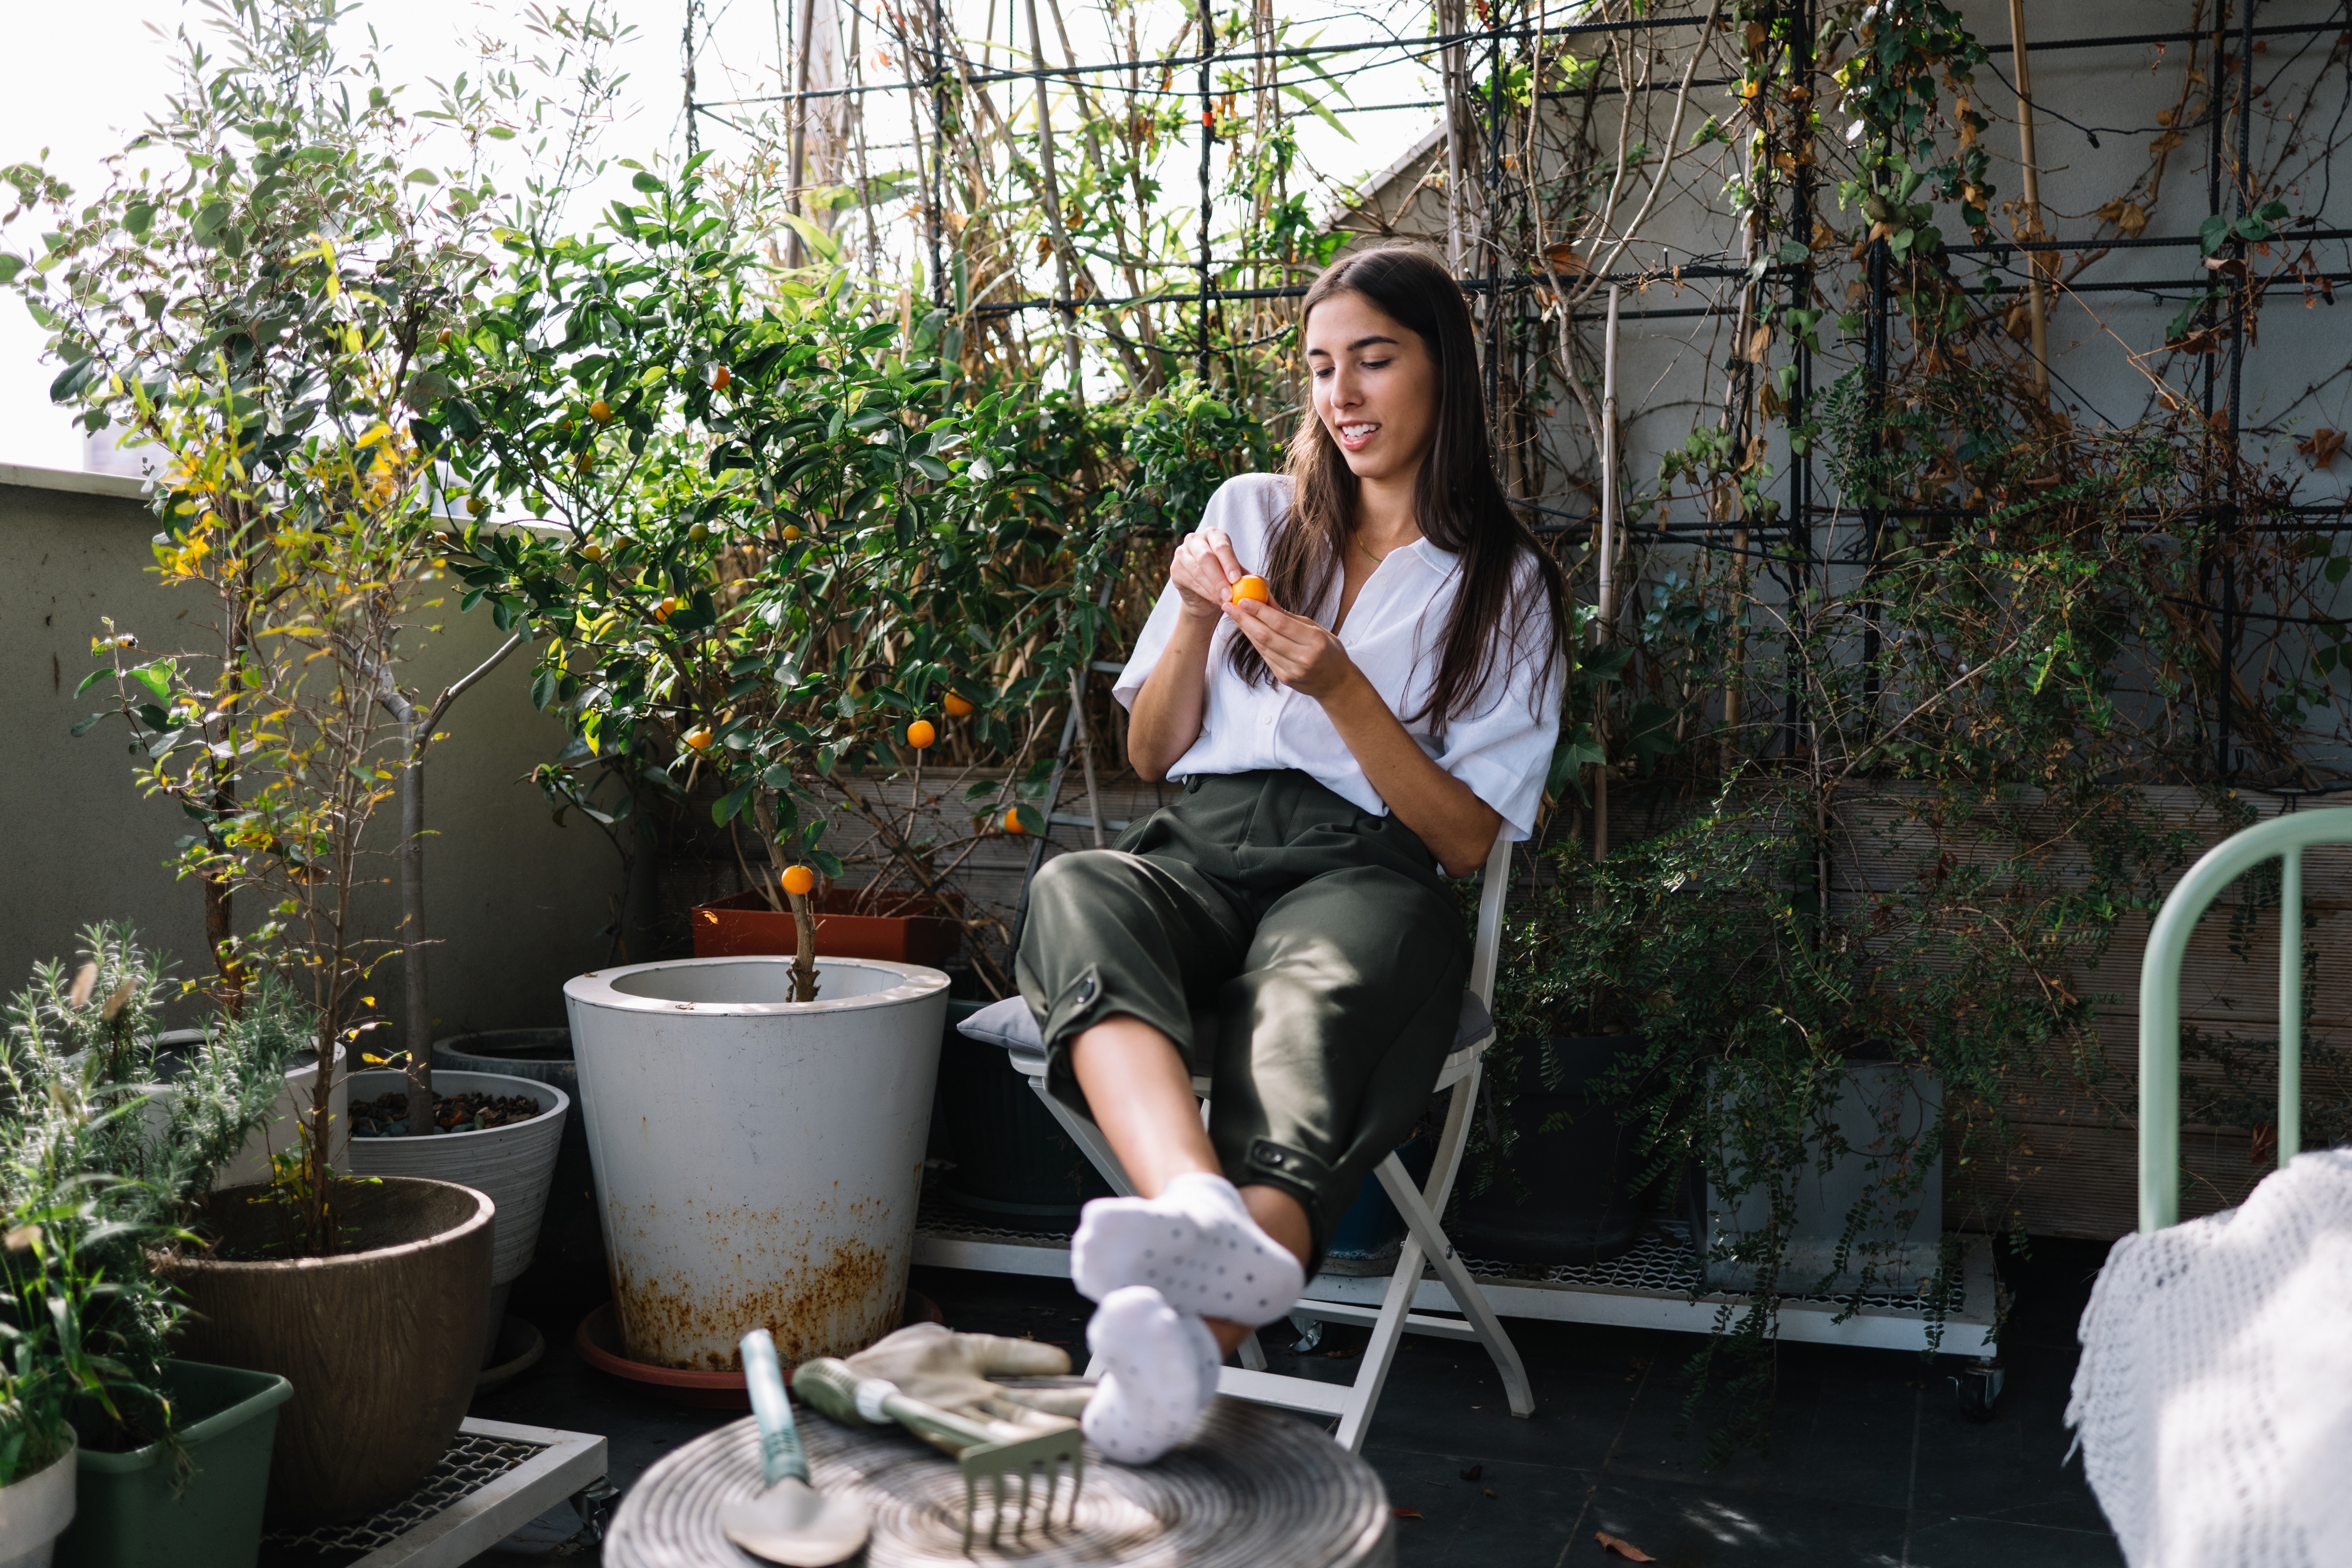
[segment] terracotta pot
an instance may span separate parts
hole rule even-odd
[[[887,915],[849,914],[860,897],[861,889],[836,889],[813,897],[818,917],[814,949],[819,956],[866,958],[937,967],[958,950],[961,931],[956,921],[940,913],[936,901],[925,896],[893,893],[882,896],[877,906],[897,912]],[[797,925],[791,913],[774,911],[758,891],[750,891],[694,908],[690,919],[696,956],[792,956],[797,952]]]
[[[184,1291],[194,1312],[174,1349],[184,1358],[278,1374],[294,1385],[271,1458],[268,1511],[274,1520],[302,1524],[362,1516],[403,1496],[442,1457],[466,1416],[488,1324],[494,1205],[479,1192],[444,1182],[392,1176],[375,1186],[342,1185],[338,1197],[353,1249],[329,1257],[246,1261],[188,1254],[165,1260],[160,1270]],[[243,1201],[266,1190],[256,1186],[224,1190],[210,1207],[226,1252],[251,1256],[277,1240],[272,1207]]]

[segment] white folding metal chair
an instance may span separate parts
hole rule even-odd
[[[1452,1090],[1427,1185],[1416,1185],[1395,1152],[1385,1156],[1374,1173],[1407,1225],[1407,1234],[1379,1307],[1342,1298],[1365,1281],[1318,1275],[1292,1312],[1296,1317],[1368,1326],[1371,1331],[1356,1379],[1350,1385],[1272,1374],[1255,1335],[1242,1341],[1239,1366],[1228,1365],[1220,1373],[1220,1393],[1338,1420],[1335,1439],[1350,1451],[1360,1450],[1403,1333],[1480,1343],[1495,1364],[1514,1416],[1531,1416],[1535,1405],[1520,1358],[1477,1282],[1458,1260],[1439,1222],[1462,1160],[1486,1051],[1494,1040],[1491,1008],[1511,846],[1498,840],[1486,863],[1465,1013],[1475,1038],[1460,1038],[1445,1060],[1431,1092]],[[1013,1064],[1117,1193],[1132,1196],[1134,1189],[1097,1126],[1047,1092],[1044,1054],[1016,1047],[1010,1051]],[[1433,1266],[1462,1317],[1412,1312],[1412,1301],[1428,1267]],[[1195,1076],[1192,1088],[1206,1102],[1214,1089],[1208,1077]]]

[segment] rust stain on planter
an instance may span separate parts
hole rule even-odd
[[[752,1327],[767,1327],[787,1365],[817,1356],[852,1354],[897,1327],[908,1257],[897,1258],[854,1238],[817,1242],[803,1208],[795,1218],[781,1211],[734,1207],[697,1215],[709,1241],[690,1252],[698,1259],[695,1280],[642,1274],[621,1257],[613,1259],[613,1286],[625,1348],[632,1359],[683,1370],[739,1370],[738,1340]],[[888,1234],[888,1204],[863,1199],[840,1209],[872,1220],[857,1228]],[[831,1202],[809,1206],[819,1212],[836,1208]]]

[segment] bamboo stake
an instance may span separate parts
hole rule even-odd
[[[814,23],[814,0],[802,0],[797,12],[798,36],[795,41],[793,78],[793,100],[789,145],[789,178],[791,210],[804,217],[808,214],[803,189],[806,172],[806,127],[811,44]],[[803,242],[796,229],[787,238],[786,267],[797,268],[804,264]]]
[[[1033,67],[1035,72],[1035,111],[1048,233],[1055,255],[1057,300],[1071,300],[1070,241],[1065,231],[1055,166],[1051,102],[1042,38],[1035,0],[1025,0],[1026,17],[1031,37]],[[1076,312],[1073,307],[1060,306],[1063,343],[1072,397],[1083,399]]]
[[[2038,194],[2038,171],[2029,62],[2024,32],[2023,0],[2009,0],[2015,68],[2026,237],[2034,241],[2043,237]],[[2034,382],[2038,394],[2048,400],[2047,329],[2044,289],[2045,252],[2028,252],[2030,277],[2030,321]]]
[[[1621,289],[1613,284],[1609,287],[1604,341],[1601,467],[1601,476],[1599,558],[1598,612],[1593,640],[1596,649],[1610,641],[1614,612],[1613,557],[1615,541],[1614,517],[1616,503],[1616,381]],[[1596,766],[1593,801],[1594,860],[1606,859],[1609,844],[1608,782],[1609,768],[1606,758],[1606,685],[1597,694],[1594,721],[1595,737],[1604,755]]]
[[[1460,148],[1460,102],[1464,90],[1460,46],[1449,44],[1442,57],[1445,104],[1447,174],[1445,189],[1449,270],[1458,273],[1463,262],[1462,209],[1461,204],[1462,162]],[[1450,35],[1458,35],[1463,29],[1461,5],[1457,0],[1441,5],[1441,29]]]
[[[1099,850],[1108,846],[1091,743],[1090,727],[1085,713],[1087,672],[1082,666],[1071,674],[1071,691],[1076,734],[1080,747],[1094,847]]]

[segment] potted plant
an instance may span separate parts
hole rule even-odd
[[[543,245],[519,237],[499,303],[454,350],[453,390],[433,411],[470,486],[533,508],[550,525],[528,531],[467,526],[449,540],[449,563],[500,622],[544,632],[533,696],[573,727],[578,759],[634,758],[638,795],[707,803],[712,825],[751,840],[742,866],[803,964],[761,958],[625,967],[576,978],[566,988],[602,1221],[628,1354],[663,1365],[731,1366],[743,1331],[766,1325],[800,1355],[853,1346],[894,1325],[906,1269],[945,998],[945,977],[910,964],[839,957],[824,963],[825,887],[843,864],[822,842],[830,817],[847,814],[877,844],[866,902],[877,915],[915,894],[969,932],[978,922],[946,888],[961,853],[1005,822],[1005,779],[983,779],[971,832],[931,843],[881,800],[872,776],[887,769],[936,791],[936,752],[971,758],[1019,748],[1004,711],[1067,684],[1046,637],[1067,582],[1046,570],[1064,537],[1034,525],[996,486],[1005,399],[950,402],[933,364],[836,275],[819,291],[764,280],[753,256],[710,244],[719,221],[691,163],[672,182],[641,171],[642,203],[614,208],[612,231],[592,242]],[[1000,995],[1012,987],[983,946],[973,963]],[[1013,823],[1041,829],[1034,808],[1013,808]]]
[[[215,54],[186,46],[193,89],[142,140],[172,156],[121,173],[90,203],[58,202],[58,226],[38,267],[2,266],[55,332],[58,396],[144,436],[166,459],[155,493],[158,570],[167,583],[207,595],[219,619],[212,646],[162,653],[112,622],[97,648],[113,716],[131,727],[145,783],[180,804],[194,826],[178,865],[205,885],[217,991],[233,1015],[268,974],[300,994],[320,1062],[299,1141],[265,1187],[223,1190],[166,1267],[198,1313],[184,1340],[194,1355],[286,1375],[297,1389],[273,1462],[272,1509],[294,1518],[363,1512],[400,1495],[441,1456],[462,1417],[485,1333],[492,1253],[488,1201],[466,1189],[405,1176],[357,1181],[338,1167],[340,1061],[377,1021],[373,980],[401,940],[368,930],[358,900],[376,872],[378,810],[406,794],[401,846],[415,861],[421,750],[434,732],[397,677],[439,592],[437,433],[416,416],[440,383],[441,337],[467,314],[495,213],[477,169],[443,167],[424,189],[418,131],[373,68],[339,60],[321,23],[297,7],[262,5],[222,14],[230,46]],[[499,107],[476,95],[440,106],[465,141],[498,121]],[[421,1043],[430,1020],[412,992],[410,1027]],[[242,894],[258,916],[229,922],[230,900]]]
[[[125,927],[100,925],[88,931],[80,967],[44,964],[8,1006],[4,1082],[11,1112],[0,1120],[0,1202],[9,1214],[1,1324],[25,1408],[47,1404],[73,1427],[73,1519],[59,1545],[68,1562],[89,1568],[131,1568],[167,1550],[178,1560],[208,1564],[249,1562],[257,1546],[277,1411],[292,1389],[276,1375],[165,1358],[163,1352],[183,1309],[152,1265],[205,1202],[222,1165],[235,1157],[281,1096],[286,1061],[306,1031],[284,991],[264,980],[245,1014],[190,1051],[167,1094],[152,1081],[163,1050],[156,1025],[164,974]],[[55,1352],[47,1400],[23,1381]]]
[[[673,181],[638,172],[642,203],[615,207],[612,230],[590,241],[542,244],[519,235],[498,302],[452,350],[452,389],[432,413],[469,486],[543,519],[532,531],[470,525],[449,539],[450,566],[499,621],[543,633],[532,695],[575,732],[560,768],[627,764],[637,813],[648,800],[706,811],[753,889],[694,915],[698,950],[793,952],[798,939],[778,878],[789,864],[814,866],[819,951],[845,952],[857,919],[898,922],[880,951],[935,960],[956,934],[992,992],[1013,988],[950,881],[969,850],[989,833],[1043,829],[1036,811],[1011,801],[1011,779],[971,776],[980,760],[1027,759],[1034,738],[1014,726],[1034,695],[1066,692],[1076,631],[1066,624],[1067,525],[1030,515],[1009,450],[1019,405],[1003,395],[952,400],[930,354],[937,320],[912,331],[835,273],[817,287],[768,277],[751,253],[710,244],[723,215],[692,162]],[[936,841],[877,789],[877,772],[943,797],[942,779],[970,800],[970,829]],[[824,840],[833,817],[846,816],[873,849],[864,887],[834,888],[844,864]]]

